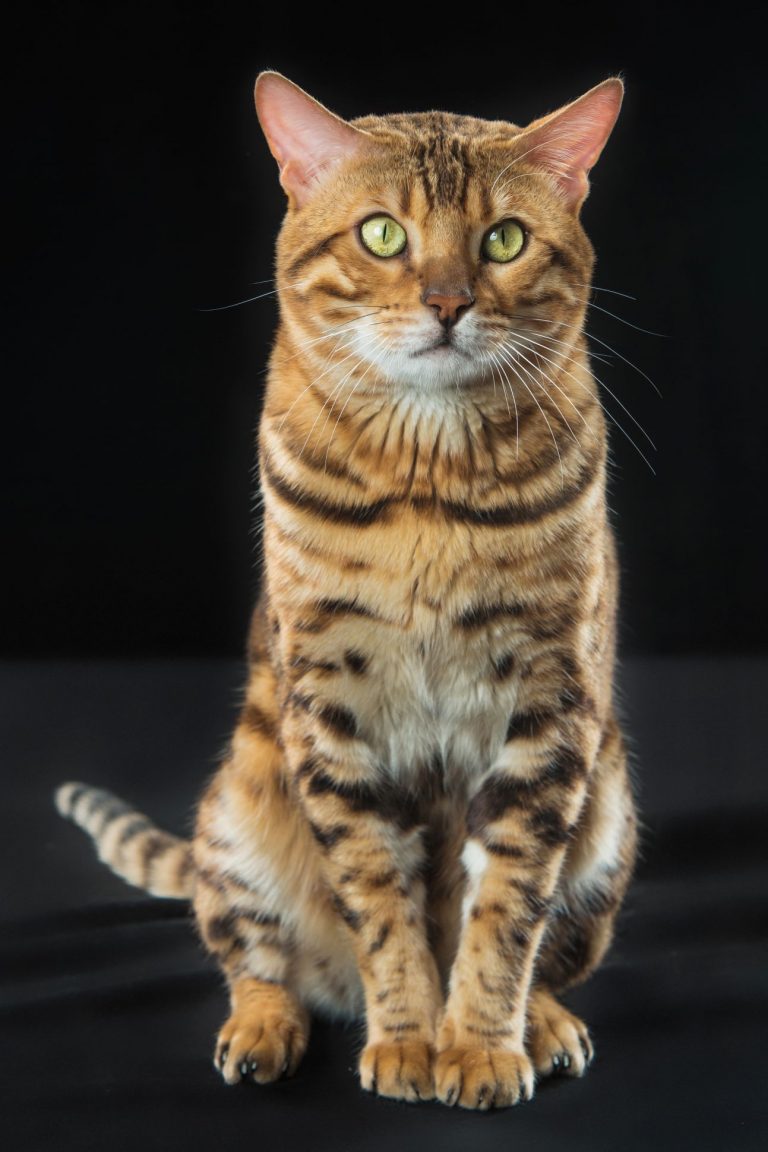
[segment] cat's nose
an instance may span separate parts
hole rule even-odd
[[[463,313],[469,309],[475,301],[468,288],[448,293],[437,290],[426,289],[422,296],[422,302],[427,306],[435,309],[439,321],[446,329],[456,324]]]

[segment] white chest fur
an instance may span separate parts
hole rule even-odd
[[[379,759],[393,775],[405,780],[410,774],[439,757],[449,776],[473,777],[489,769],[502,743],[515,698],[515,680],[500,684],[494,680],[488,655],[475,644],[463,643],[453,629],[438,627],[425,639],[412,634],[402,635],[377,651],[371,681],[365,697],[356,702],[368,741]]]

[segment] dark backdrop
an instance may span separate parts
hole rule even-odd
[[[595,351],[617,350],[599,375],[656,442],[656,454],[608,392],[605,402],[653,463],[655,476],[619,430],[613,436],[612,496],[624,570],[623,642],[626,651],[657,652],[761,650],[768,640],[761,496],[765,436],[766,326],[762,313],[765,172],[760,42],[743,6],[730,4],[714,22],[683,5],[583,6],[570,3],[460,10],[451,19],[436,6],[324,8],[302,17],[285,5],[229,4],[133,3],[26,5],[4,19],[6,70],[12,81],[7,108],[18,114],[6,144],[4,235],[12,257],[6,281],[10,351],[5,357],[4,539],[2,644],[6,655],[237,655],[258,576],[253,521],[253,439],[275,311],[271,297],[229,310],[203,313],[270,288],[273,240],[283,207],[275,172],[252,111],[251,83],[261,67],[279,68],[344,115],[435,107],[526,122],[619,70],[629,86],[624,114],[595,175],[584,217],[599,254],[596,284],[637,298],[598,293],[593,300],[627,322],[592,309]]]
[[[281,69],[344,115],[433,106],[526,121],[620,70],[628,83],[624,114],[595,175],[585,221],[599,253],[596,284],[638,299],[596,293],[590,323],[597,351],[617,350],[598,374],[656,441],[655,476],[620,432],[613,435],[612,497],[624,568],[623,629],[622,707],[642,781],[643,855],[609,963],[570,1003],[594,1028],[599,1062],[584,1082],[543,1084],[532,1107],[480,1117],[369,1099],[352,1074],[362,1031],[317,1022],[306,1062],[295,1079],[257,1093],[224,1091],[209,1065],[213,1034],[225,1013],[224,990],[189,929],[187,908],[146,898],[99,867],[83,837],[60,820],[48,799],[57,783],[75,777],[114,789],[178,833],[190,828],[190,805],[233,725],[243,673],[238,660],[0,661],[3,797],[0,807],[0,1108],[7,1147],[31,1152],[173,1152],[197,1149],[525,1150],[584,1152],[764,1152],[766,1140],[764,1051],[767,1023],[765,660],[743,658],[768,641],[763,493],[766,418],[765,223],[764,36],[739,4],[723,5],[714,19],[689,6],[547,2],[445,10],[436,5],[324,5],[308,17],[283,0],[194,3],[28,3],[0,16],[10,130],[1,140],[6,353],[3,357],[0,654],[38,657],[239,656],[257,579],[252,445],[275,310],[270,298],[227,311],[200,312],[260,293],[269,275],[283,200],[251,107],[253,75],[265,65]],[[607,392],[605,401],[641,448],[642,436]]]

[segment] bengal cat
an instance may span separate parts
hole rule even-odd
[[[129,881],[158,895],[192,897],[201,937],[228,977],[232,1009],[218,1036],[214,1060],[225,1081],[271,1081],[295,1070],[307,1046],[310,1010],[366,1019],[367,1037],[360,1059],[361,1086],[384,1096],[486,1109],[530,1099],[536,1077],[583,1074],[594,1053],[586,1026],[554,997],[592,972],[607,949],[635,855],[635,817],[623,742],[612,704],[617,567],[606,507],[606,429],[582,331],[594,256],[579,219],[588,178],[619,113],[623,84],[614,78],[527,127],[439,112],[341,120],[283,77],[267,71],[256,82],[256,108],[289,202],[276,253],[280,314],[259,438],[265,579],[250,635],[247,692],[228,755],[201,800],[192,845],[165,834],[114,797],[83,785],[65,784],[56,795],[60,809],[93,835],[103,859]]]

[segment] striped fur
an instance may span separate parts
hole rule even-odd
[[[55,803],[60,813],[85,831],[95,842],[99,858],[128,883],[159,897],[190,900],[194,892],[194,875],[190,843],[157,828],[148,817],[132,808],[111,792],[75,782],[60,785],[55,794]]]
[[[290,202],[277,250],[281,312],[259,438],[264,517],[264,588],[251,626],[247,693],[228,756],[200,802],[191,879],[183,845],[135,822],[137,817],[94,795],[66,785],[60,806],[96,838],[102,858],[133,883],[170,891],[192,890],[201,937],[228,977],[233,1008],[217,1042],[216,1062],[226,1081],[269,1081],[295,1068],[307,1044],[309,1009],[367,1019],[367,1043],[359,1062],[362,1086],[385,1095],[487,1109],[531,1098],[535,1075],[583,1073],[593,1054],[588,1031],[554,996],[587,976],[605,954],[634,860],[635,818],[622,737],[611,704],[618,569],[605,500],[606,433],[582,332],[593,254],[577,217],[587,176],[617,112],[617,82],[606,82],[573,106],[528,128],[436,113],[340,121],[272,73],[257,87],[257,105]],[[377,259],[362,249],[356,225],[374,212],[389,212],[407,229],[409,247],[396,259]],[[526,248],[510,265],[490,265],[478,256],[483,231],[511,215],[526,225]],[[472,302],[450,331],[422,301],[438,290]],[[312,132],[286,129],[297,109]]]

